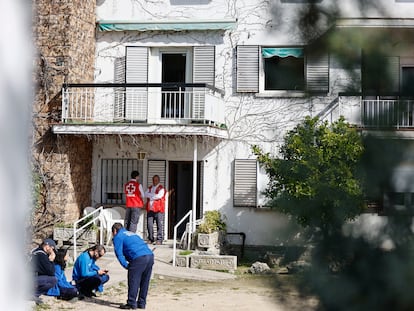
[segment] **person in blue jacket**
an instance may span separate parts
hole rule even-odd
[[[138,234],[126,230],[121,223],[115,223],[112,227],[114,251],[118,260],[123,267],[128,270],[127,276],[128,282],[128,294],[127,303],[119,306],[122,309],[145,309],[146,305],[146,299],[148,292],[152,269],[154,262],[154,257],[153,253],[143,239]]]
[[[109,279],[108,270],[102,269],[97,265],[96,266],[96,261],[104,255],[106,251],[103,245],[98,244],[89,248],[79,255],[74,264],[72,278],[75,282],[81,296],[91,297],[96,296],[95,292],[103,292],[103,286]]]
[[[70,283],[67,279],[65,274],[65,270],[68,258],[67,249],[60,249],[56,251],[56,256],[54,260],[55,268],[55,275],[57,279],[57,283],[55,286],[48,290],[47,295],[51,296],[55,296],[59,299],[66,300],[70,300],[78,296],[78,292],[77,288]]]

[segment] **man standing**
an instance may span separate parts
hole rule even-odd
[[[144,192],[142,186],[138,181],[139,175],[139,171],[131,171],[131,180],[124,185],[124,192],[126,196],[126,204],[125,225],[126,229],[133,232],[136,232],[138,226],[138,233],[143,237],[143,207],[144,203],[143,200],[144,196]]]
[[[35,274],[35,293],[34,295],[36,304],[41,304],[42,300],[40,299],[40,295],[47,293],[49,289],[55,286],[57,282],[57,279],[55,275],[55,268],[54,264],[56,243],[51,239],[45,239],[40,246],[32,251],[32,256],[31,258],[33,266],[33,271]]]
[[[163,227],[165,207],[165,195],[166,193],[164,187],[160,183],[160,179],[158,175],[154,175],[152,179],[153,183],[147,190],[144,195],[147,197],[147,203],[146,207],[147,211],[147,219],[148,239],[150,242],[155,244],[154,234],[154,230],[153,226],[155,220],[157,227],[157,231],[156,244],[161,246],[163,239]]]
[[[146,305],[146,301],[154,260],[154,255],[147,245],[140,236],[135,233],[126,230],[121,223],[115,223],[112,227],[114,250],[118,260],[123,267],[128,270],[127,278],[128,280],[128,296],[127,303],[120,306],[121,309],[145,309]]]
[[[91,247],[78,256],[74,264],[73,269],[72,277],[75,282],[80,294],[84,296],[89,297],[96,296],[95,292],[97,291],[102,292],[104,283],[106,283],[109,279],[108,270],[102,269],[96,265],[96,261],[104,255],[106,251],[104,245],[96,245]]]

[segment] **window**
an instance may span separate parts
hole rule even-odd
[[[401,92],[404,94],[410,94],[410,96],[413,92],[414,78],[414,66],[405,66],[401,68],[402,83],[401,90]]]
[[[303,91],[305,87],[304,66],[304,54],[302,48],[262,48],[263,67],[264,77],[264,91],[285,90]]]
[[[264,196],[263,192],[266,188],[268,183],[268,178],[266,174],[255,159],[236,159],[234,162],[234,173],[233,196],[233,202],[235,207],[262,207],[266,206],[268,199]]]
[[[314,93],[327,93],[329,90],[329,58],[328,54],[314,52],[311,48],[297,47],[270,47],[248,46],[237,46],[237,56],[236,60],[237,74],[237,92],[243,92],[262,93],[266,96],[291,95],[295,95],[294,92],[301,94],[305,92]]]
[[[125,204],[125,197],[123,189],[124,184],[130,179],[130,175],[133,170],[138,170],[142,174],[143,162],[137,159],[102,159],[101,174],[101,202],[104,204]],[[142,175],[139,176],[142,183]]]

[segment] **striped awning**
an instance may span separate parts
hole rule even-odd
[[[100,31],[141,31],[139,32],[148,31],[178,31],[193,30],[197,31],[208,30],[230,30],[236,27],[236,20],[199,20],[195,21],[193,20],[155,21],[118,21],[102,20],[97,22],[97,26]]]

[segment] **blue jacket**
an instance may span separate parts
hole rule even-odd
[[[99,266],[96,265],[95,260],[90,256],[88,251],[85,251],[79,255],[74,264],[73,269],[72,277],[74,281],[77,281],[87,277],[96,276],[98,275],[98,270],[100,270]]]
[[[52,296],[60,296],[60,288],[75,288],[71,283],[67,281],[64,271],[60,265],[56,264],[55,265],[55,275],[58,281],[56,285],[50,289],[48,290],[47,295]]]
[[[141,256],[153,254],[147,245],[140,236],[135,233],[128,231],[124,228],[121,228],[118,233],[114,236],[113,240],[114,250],[119,262],[124,268],[128,269],[128,263]]]

